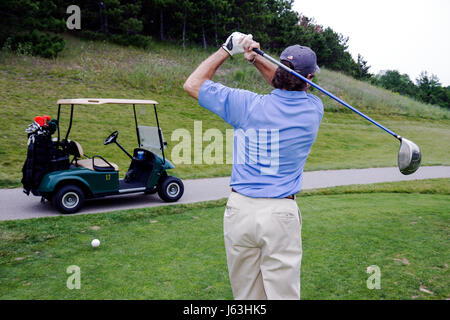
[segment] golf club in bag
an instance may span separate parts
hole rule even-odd
[[[396,138],[400,141],[400,147],[398,155],[398,166],[401,173],[407,175],[414,173],[420,166],[421,160],[421,152],[419,147],[413,142],[398,135],[380,124],[340,99],[306,78],[260,50],[256,48],[252,49],[258,54],[295,76],[299,78],[333,99],[382,129]]]

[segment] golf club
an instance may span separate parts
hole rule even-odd
[[[400,136],[372,119],[348,104],[311,81],[265,53],[261,50],[254,48],[253,50],[258,54],[295,76],[299,78],[333,99],[382,129],[396,138],[400,141],[400,147],[398,155],[398,166],[401,173],[407,175],[414,173],[420,166],[421,160],[421,152],[419,147],[413,142]]]

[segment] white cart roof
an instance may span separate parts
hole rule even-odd
[[[157,104],[159,103],[153,100],[147,100],[125,99],[113,99],[91,98],[81,98],[79,99],[59,99],[56,104],[67,105],[77,104],[80,105],[90,105],[111,104]]]

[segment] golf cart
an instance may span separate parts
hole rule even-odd
[[[58,107],[57,121],[53,120],[57,138],[50,139],[51,134],[45,134],[47,123],[40,127],[36,122],[32,125],[45,133],[37,135],[40,131],[33,131],[33,135],[29,134],[29,144],[27,160],[23,168],[24,177],[23,181],[25,194],[31,192],[50,201],[61,213],[74,213],[81,208],[85,199],[124,194],[137,193],[157,193],[161,199],[167,202],[173,202],[179,200],[183,194],[184,188],[182,181],[174,176],[169,176],[166,171],[175,167],[165,156],[164,151],[167,144],[164,140],[159,124],[156,106],[158,102],[150,100],[103,99],[61,99],[57,101]],[[119,131],[112,132],[104,141],[104,145],[114,144],[122,150],[130,159],[130,165],[124,179],[119,179],[119,166],[96,154],[90,157],[84,154],[81,145],[77,142],[69,139],[75,105],[102,105],[105,104],[132,104],[135,122],[138,147],[134,149],[133,154],[128,153],[118,142]],[[153,105],[156,121],[156,127],[138,125],[136,113],[136,105]],[[70,114],[69,125],[65,137],[61,140],[60,133],[60,122],[61,106],[70,105]]]

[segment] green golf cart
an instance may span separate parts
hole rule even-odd
[[[63,213],[75,213],[82,207],[85,199],[134,193],[157,193],[161,199],[167,202],[174,202],[180,199],[184,191],[184,187],[182,181],[176,177],[167,175],[167,169],[173,169],[174,165],[165,157],[164,150],[167,144],[164,140],[159,124],[156,106],[158,102],[151,100],[103,99],[58,99],[57,138],[52,138],[52,143],[59,151],[59,156],[52,158],[50,167],[57,168],[50,171],[43,176],[37,189],[33,194],[39,195],[53,203],[54,207]],[[69,139],[75,105],[103,105],[105,104],[126,105],[132,105],[134,116],[138,146],[131,155],[118,143],[119,131],[112,132],[104,141],[104,145],[114,144],[122,150],[130,159],[130,165],[124,179],[119,179],[119,166],[99,155],[86,156],[80,144],[74,140]],[[153,105],[156,122],[156,127],[138,125],[136,113],[136,105]],[[59,122],[62,106],[70,106],[70,116],[68,128],[65,137],[61,139]],[[58,161],[67,162],[67,165],[57,165]]]

